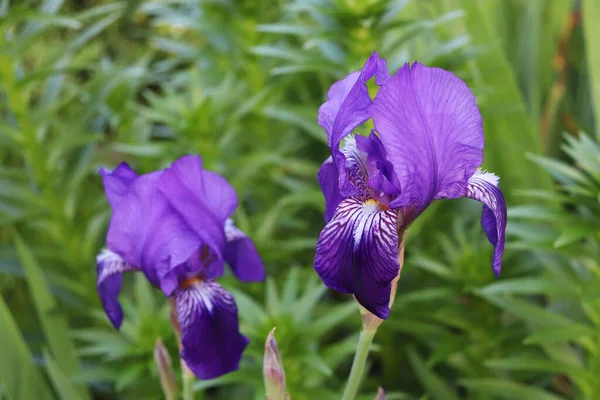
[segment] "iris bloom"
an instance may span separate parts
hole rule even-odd
[[[237,308],[233,296],[213,280],[224,274],[224,262],[228,263],[237,278],[246,282],[264,280],[264,268],[252,242],[244,233],[235,227],[229,218],[237,207],[237,198],[234,188],[218,174],[203,169],[200,156],[185,156],[174,162],[169,168],[139,176],[124,162],[111,172],[101,168],[106,194],[113,212],[106,240],[107,248],[97,258],[97,289],[105,310],[112,324],[119,330],[124,315],[118,297],[122,282],[122,274],[127,271],[141,271],[151,283],[169,297],[173,297],[181,329],[182,357],[193,373],[200,379],[211,379],[237,369],[242,353],[250,340],[239,332]]]
[[[326,225],[320,235],[315,256],[315,269],[327,286],[339,291],[353,294],[361,305],[378,317],[384,319],[388,317],[391,283],[399,275],[398,248],[398,232],[404,231],[434,200],[466,197],[483,202],[482,227],[495,248],[492,263],[493,272],[499,276],[505,239],[506,205],[496,175],[480,170],[484,143],[482,119],[473,95],[464,82],[448,71],[415,63],[411,66],[406,64],[390,77],[384,59],[374,52],[362,69],[333,84],[328,93],[328,101],[319,108],[318,122],[326,131],[332,154],[321,167],[318,177],[326,202]],[[369,119],[373,121],[374,129],[369,136],[348,136],[352,130]],[[379,92],[372,101],[366,84],[373,76]],[[342,138],[346,138],[344,147],[340,149]]]

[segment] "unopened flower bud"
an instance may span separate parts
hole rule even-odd
[[[379,387],[378,390],[378,392],[374,400],[387,400],[387,396],[385,391],[383,387]]]
[[[177,381],[172,366],[169,354],[163,343],[161,338],[158,338],[154,350],[154,359],[158,370],[160,382],[164,395],[167,400],[173,400],[177,399],[178,392]]]
[[[274,335],[275,328],[274,327],[267,337],[265,344],[263,371],[267,400],[285,400],[290,398],[285,392],[285,374],[282,359]]]

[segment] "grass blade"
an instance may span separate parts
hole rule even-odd
[[[592,97],[596,135],[600,140],[600,49],[596,41],[600,34],[600,26],[598,22],[600,19],[600,3],[596,0],[583,0],[583,29],[586,40],[585,43],[587,55],[588,71]]]
[[[47,349],[44,349],[43,352],[46,369],[52,381],[54,388],[61,399],[82,400],[86,398],[79,391],[75,386],[63,372],[60,368],[55,360],[49,353]]]
[[[29,289],[35,305],[36,311],[52,354],[56,358],[56,363],[67,376],[71,376],[79,371],[79,360],[77,356],[75,347],[70,337],[66,316],[56,313],[57,303],[55,298],[50,291],[44,279],[40,266],[34,258],[21,237],[17,234],[15,238],[16,249],[23,267],[26,273]],[[82,385],[78,385],[80,392],[84,392],[86,386]]]
[[[410,362],[414,371],[420,380],[422,384],[427,390],[427,394],[431,395],[432,398],[438,400],[458,400],[453,388],[452,388],[426,365],[413,348],[410,348],[408,352]]]
[[[498,40],[498,33],[494,23],[498,2],[461,2],[468,16],[464,19],[466,27],[475,43],[487,47],[487,51],[472,62],[476,93],[481,91],[479,101],[484,123],[486,142],[495,144],[485,148],[485,165],[500,175],[507,188],[550,188],[550,179],[541,169],[533,169],[525,156],[526,152],[539,153],[541,149],[541,141],[533,123],[528,114],[513,70]],[[530,172],[523,175],[524,169]],[[507,197],[512,198],[509,191]]]
[[[52,399],[51,391],[46,382],[36,369],[34,365],[32,356],[3,298],[0,295],[0,342],[2,345],[0,368],[0,383],[2,386],[4,394],[10,399]]]

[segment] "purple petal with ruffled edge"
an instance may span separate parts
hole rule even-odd
[[[212,379],[238,369],[239,363],[243,352],[249,342],[248,338],[240,334],[237,308],[233,296],[214,281],[203,281],[194,284],[185,289],[178,289],[174,295],[178,317],[181,328],[181,336],[182,346],[181,355],[192,372],[200,379]]]
[[[189,155],[182,157],[173,163],[170,168],[165,170],[160,180],[160,189],[169,202],[192,228],[212,249],[220,258],[225,244],[224,225],[225,221],[233,212],[237,206],[237,197],[234,189],[226,180],[215,173],[203,170],[201,157]]]
[[[236,192],[232,185],[229,184],[225,178],[214,172],[204,170],[203,175],[204,185],[203,198],[206,204],[220,220],[224,222],[233,214],[238,205],[238,201]]]
[[[375,51],[364,65],[362,70],[350,74],[342,80],[338,81],[331,86],[328,93],[328,100],[319,109],[318,123],[326,131],[334,162],[338,169],[340,190],[343,196],[347,196],[357,194],[356,189],[346,180],[345,157],[339,149],[340,141],[354,129],[371,117],[371,100],[366,83],[377,72],[379,56]]]
[[[450,72],[437,68],[431,68],[414,62],[412,68],[407,64],[391,77],[390,81],[381,87],[373,103],[372,111],[375,128],[379,134],[387,152],[387,158],[394,167],[402,192],[389,206],[400,207],[409,205],[416,210],[414,217],[424,210],[432,200],[443,198],[456,198],[464,195],[468,180],[482,161],[482,150],[484,145],[482,119],[473,95],[465,83]]]
[[[129,271],[140,271],[137,267],[127,264],[120,256],[113,252],[105,249],[96,257],[97,267],[97,290],[104,309],[110,321],[117,330],[120,328],[123,318],[123,310],[118,300],[118,296],[122,285],[122,273]]]
[[[264,280],[265,276],[265,270],[261,259],[251,239],[241,230],[235,227],[232,220],[228,219],[225,225],[226,242],[224,254],[225,260],[230,266],[234,274],[240,281],[247,282],[255,282]]]
[[[101,174],[105,190],[106,195],[110,205],[114,209],[118,203],[127,192],[130,186],[138,177],[137,173],[126,163],[122,161],[112,172],[104,168],[100,168],[99,173]]]
[[[393,209],[383,210],[377,202],[365,196],[354,196],[346,199],[340,203],[333,217],[320,234],[317,246],[314,267],[326,286],[345,293],[353,293],[361,305],[380,318],[385,319],[389,314],[389,304],[392,280],[399,274],[397,223],[398,211]]]
[[[502,258],[505,242],[505,236],[507,220],[507,211],[504,197],[498,186],[498,182],[499,178],[493,174],[484,172],[478,170],[469,180],[465,197],[477,200],[483,203],[481,223],[490,243],[494,246],[494,252],[492,262],[492,268],[495,275],[499,276],[501,270]]]
[[[200,247],[202,243],[201,239],[169,204],[166,199],[158,189],[158,184],[162,172],[154,172],[139,177],[130,187],[128,191],[119,202],[113,213],[107,236],[107,247],[122,256],[128,264],[141,267],[152,284],[162,289],[165,295],[169,296],[178,284],[177,277],[170,274],[172,269],[186,262]]]
[[[390,77],[389,70],[388,72],[387,66],[387,62],[385,58],[379,58],[377,61],[377,70],[375,79],[376,83],[376,85],[381,86],[385,84],[389,81]]]

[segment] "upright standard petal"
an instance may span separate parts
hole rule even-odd
[[[172,269],[188,261],[193,254],[201,247],[202,240],[170,206],[166,199],[158,189],[158,182],[162,172],[155,172],[138,177],[114,209],[107,236],[107,246],[112,250],[122,256],[128,264],[141,267],[152,284],[162,289],[168,297],[177,285],[176,277],[169,274]],[[161,280],[168,276],[172,278],[165,281]]]
[[[483,203],[481,223],[490,243],[494,246],[494,252],[492,262],[492,268],[495,275],[499,276],[501,270],[502,258],[505,242],[505,236],[507,220],[507,211],[504,197],[498,186],[498,177],[493,174],[478,170],[469,180],[465,197],[471,198],[479,201]]]
[[[212,379],[238,369],[240,359],[243,352],[249,342],[248,338],[240,334],[239,329],[237,308],[233,296],[214,281],[199,281],[188,286],[177,290],[174,295],[178,317],[181,328],[181,336],[182,346],[181,355],[192,372],[200,379]]]
[[[396,176],[392,165],[387,159],[387,153],[380,138],[373,131],[368,137],[356,136],[356,144],[358,149],[367,156],[366,166],[368,174],[368,186],[372,189],[374,197],[385,204],[388,205],[392,197],[401,193],[400,184]]]
[[[240,281],[247,282],[255,282],[264,280],[265,276],[264,266],[252,240],[243,232],[234,225],[233,220],[228,219],[225,224],[226,243],[225,247],[224,256],[226,261],[230,266],[234,274]]]
[[[396,73],[379,91],[373,102],[373,119],[375,128],[380,135],[403,192],[391,203],[390,207],[407,207],[408,217],[413,218],[423,211],[432,200],[443,198],[456,198],[464,195],[468,180],[482,161],[482,150],[484,145],[482,119],[473,95],[465,83],[450,72],[437,68],[431,68],[414,62],[412,68],[407,64]]]
[[[99,172],[102,176],[105,192],[110,205],[114,209],[123,196],[126,194],[130,186],[138,177],[137,173],[126,163],[122,161],[112,172],[103,168],[100,168]]]
[[[200,156],[190,156],[182,157],[173,163],[169,168],[164,171],[160,181],[160,190],[172,205],[203,240],[210,245],[217,254],[221,253],[225,245],[224,226],[225,221],[233,212],[237,206],[237,196],[232,186],[216,173],[203,170]]]
[[[319,109],[318,124],[324,128],[327,134],[329,147],[331,148],[334,163],[338,169],[339,177],[339,186],[343,196],[350,196],[358,193],[346,179],[345,162],[345,157],[339,149],[340,141],[354,129],[371,117],[371,107],[372,103],[366,83],[378,71],[379,54],[373,53],[371,57],[367,60],[362,70],[351,73],[345,78],[333,84],[328,93],[328,100]]]
[[[377,86],[381,86],[385,84],[389,81],[390,77],[389,72],[387,68],[387,63],[386,59],[382,58],[377,59],[377,67],[376,78],[375,78]]]
[[[392,280],[399,274],[397,224],[398,210],[384,208],[380,203],[365,196],[354,196],[346,199],[340,203],[333,218],[321,232],[317,245],[315,260],[315,269],[327,287],[346,293],[353,293],[360,304],[379,318],[386,319],[389,314],[389,304]]]
[[[126,263],[120,256],[113,252],[105,249],[96,257],[97,267],[97,290],[104,309],[110,321],[117,330],[120,328],[123,318],[123,310],[118,301],[118,297],[122,283],[122,274],[127,271],[136,271],[140,269]]]

